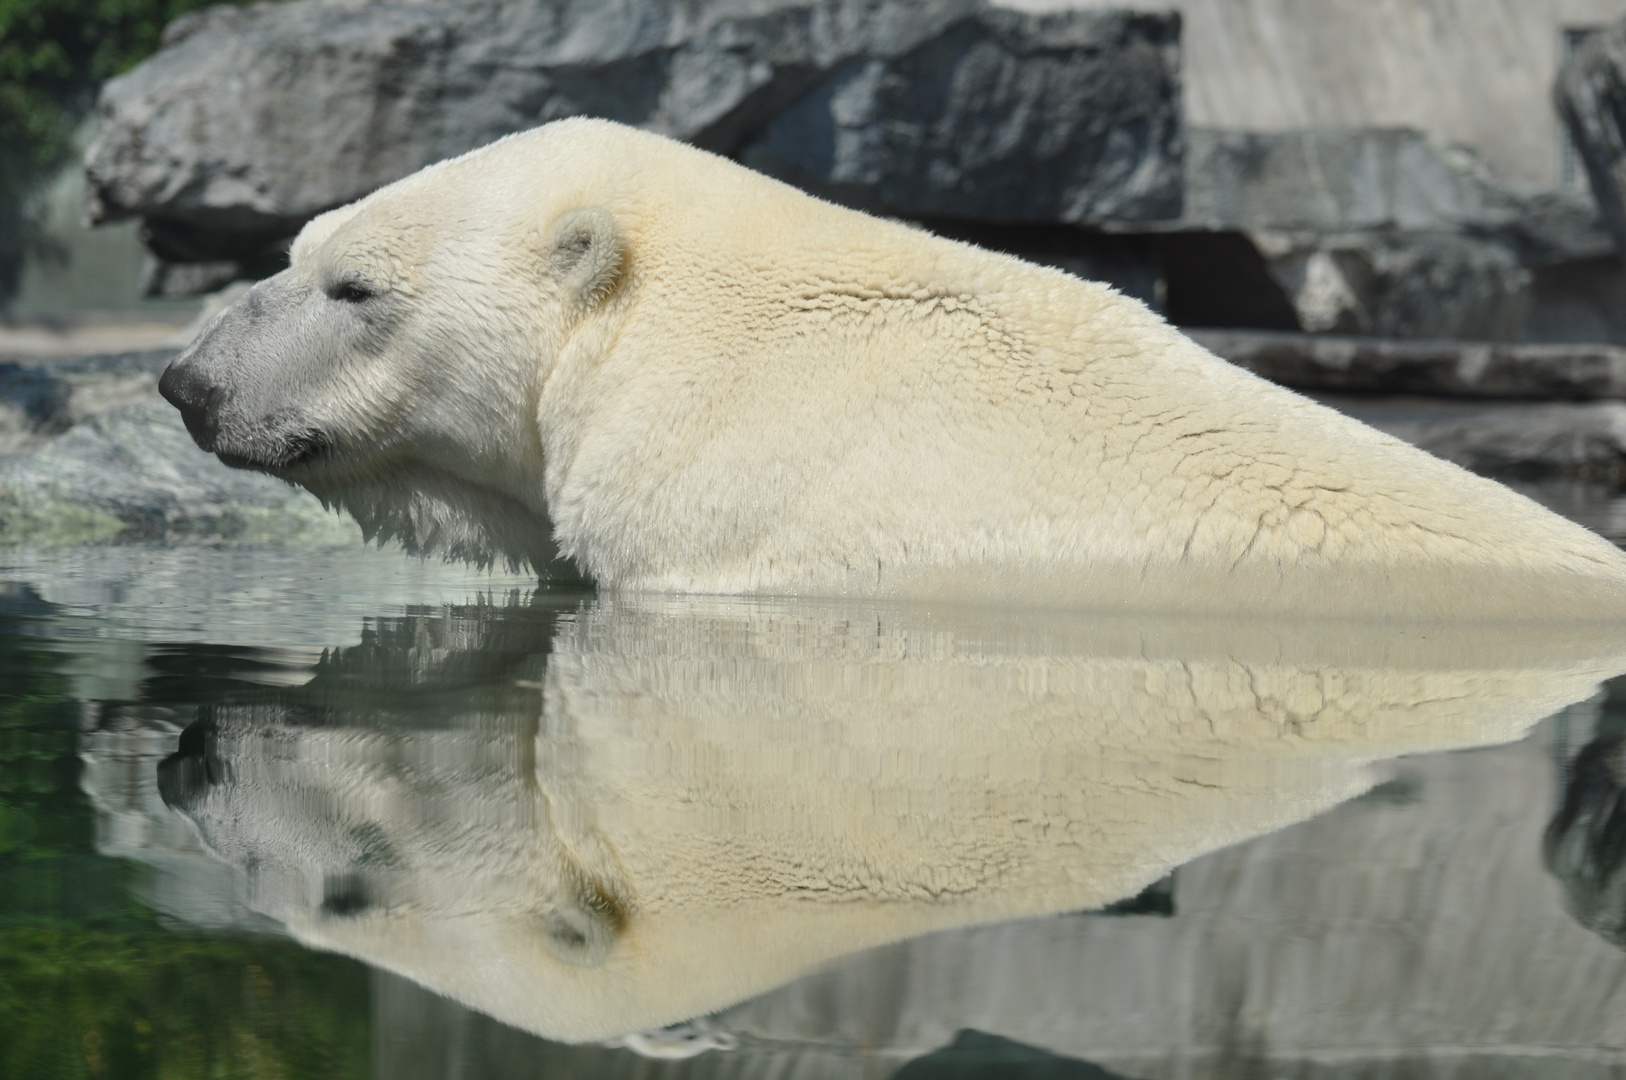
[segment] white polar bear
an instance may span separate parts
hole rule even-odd
[[[351,511],[370,534],[459,558],[527,560],[540,566],[561,552],[608,589],[1008,600],[1077,606],[1398,616],[1616,619],[1626,615],[1626,558],[1609,543],[1506,490],[1216,359],[1139,304],[1104,286],[831,205],[694,148],[608,122],[561,120],[429,168],[310,223],[293,245],[291,266],[228,308],[166,372],[161,384],[200,444],[231,464],[267,470]]]

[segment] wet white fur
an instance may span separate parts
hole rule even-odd
[[[1012,600],[1093,607],[1320,612],[1385,616],[1615,619],[1626,615],[1626,560],[1613,546],[1514,493],[1224,363],[1112,288],[831,205],[694,148],[607,122],[576,120],[553,123],[423,171],[309,225],[294,246],[292,275],[317,280],[361,264],[411,305],[412,389],[353,382],[344,392],[407,402],[414,436],[374,462],[352,454],[348,479],[311,485],[341,503],[344,483],[373,493],[348,500],[361,516],[388,517],[418,454],[469,488],[551,517],[558,548],[609,589]],[[428,548],[436,535],[481,535],[479,498],[415,510],[423,522],[392,531]],[[585,263],[558,255],[560,217],[585,213],[603,229]],[[456,554],[515,553],[495,526]],[[405,376],[383,364],[368,378],[396,382]]]

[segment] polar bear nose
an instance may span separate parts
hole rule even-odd
[[[219,405],[222,395],[221,389],[211,383],[192,366],[178,360],[167,367],[159,381],[159,391],[164,398],[179,410],[188,431],[200,449],[213,452],[218,428]]]

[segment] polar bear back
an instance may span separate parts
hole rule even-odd
[[[1613,546],[1516,494],[1218,360],[1136,302],[1104,286],[833,206],[707,154],[609,124],[553,125],[536,143],[557,158],[615,165],[579,179],[625,223],[631,262],[613,348],[560,361],[540,416],[549,451],[549,506],[567,548],[610,584],[682,591],[844,593],[1039,599],[1109,606],[1127,602],[1232,609],[1300,603],[1327,610],[1397,614],[1618,615],[1624,562]]]

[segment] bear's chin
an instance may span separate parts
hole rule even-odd
[[[482,568],[501,563],[514,571],[529,568],[546,579],[581,580],[582,576],[572,563],[559,558],[551,522],[547,516],[502,493],[427,467],[397,469],[384,476],[348,479],[297,477],[297,481],[310,489],[329,508],[341,509],[355,518],[367,539],[382,544],[394,541],[411,554],[472,563]]]

